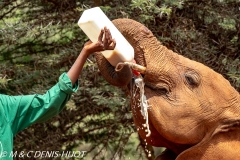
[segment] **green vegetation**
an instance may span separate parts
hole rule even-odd
[[[87,38],[77,25],[78,20],[84,10],[97,5],[101,7],[110,19],[121,18],[130,18],[145,24],[158,38],[164,45],[176,52],[190,58],[198,61],[212,68],[226,77],[235,88],[240,92],[240,0],[213,0],[209,1],[169,0],[123,0],[119,1],[99,0],[68,1],[64,0],[12,0],[8,1],[4,0],[0,2],[0,65],[1,69],[0,76],[0,93],[15,95],[22,94],[43,93],[57,82],[58,76],[72,65]],[[147,157],[143,151],[144,145],[137,135],[134,127],[128,99],[120,89],[110,86],[101,76],[92,55],[86,63],[80,78],[79,91],[73,97],[61,114],[44,123],[33,125],[16,136],[14,150],[18,151],[41,150],[88,150],[87,159],[137,159],[153,159],[155,156]]]

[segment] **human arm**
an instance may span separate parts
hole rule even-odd
[[[73,87],[71,81],[66,73],[63,73],[59,78],[58,83],[56,84],[44,94],[23,95],[13,96],[4,95],[0,95],[0,106],[3,111],[1,112],[5,115],[0,118],[3,118],[5,125],[10,127],[12,131],[13,135],[14,135],[25,128],[34,123],[41,122],[45,121],[58,114],[64,107],[67,102],[70,98],[72,93],[76,92],[78,87],[78,82]]]
[[[55,85],[44,94],[42,95],[37,94],[31,95],[10,96],[4,95],[0,95],[0,106],[2,108],[4,115],[3,117],[7,124],[11,129],[14,135],[20,131],[27,127],[33,123],[46,121],[61,111],[71,96],[71,94],[77,91],[78,84],[77,80],[82,69],[84,63],[89,55],[94,52],[102,51],[106,49],[114,49],[116,42],[112,38],[110,32],[107,28],[104,28],[99,35],[98,42],[93,43],[91,42],[86,43],[81,53],[78,57],[74,64],[68,72],[61,75],[57,84]],[[104,32],[105,35],[103,39]]]

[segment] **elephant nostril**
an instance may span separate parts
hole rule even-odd
[[[124,64],[120,62],[121,63],[118,63],[115,69],[115,71],[121,71],[123,69],[124,65]]]

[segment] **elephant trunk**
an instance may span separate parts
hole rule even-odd
[[[132,46],[134,49],[134,58],[137,64],[144,66],[142,74],[145,74],[145,80],[150,80],[156,78],[152,76],[157,73],[161,73],[161,70],[164,70],[165,66],[169,64],[173,56],[171,56],[173,52],[169,50],[161,44],[148,28],[136,21],[129,19],[116,19],[112,21],[116,27],[123,35]],[[127,85],[131,80],[132,76],[132,71],[129,64],[124,63],[120,63],[114,68],[106,59],[101,53],[96,53],[95,55],[99,69],[104,78],[111,84],[115,86],[123,87]]]
[[[134,49],[134,57],[138,65],[146,66],[146,62],[144,56],[144,52],[145,48],[149,45],[148,43],[151,38],[153,39],[154,38],[149,30],[143,25],[142,24],[130,19],[116,19],[112,21],[113,23],[128,41],[133,47]],[[146,40],[147,39],[149,40]]]
[[[98,67],[102,75],[105,79],[108,82],[112,85],[119,87],[124,87],[128,85],[132,78],[132,72],[130,66],[123,63],[121,63],[117,64],[116,68],[114,68],[102,54],[103,53],[97,52],[99,53],[95,53],[96,63],[97,61]]]
[[[128,41],[133,47],[134,49],[134,58],[137,63],[138,64],[146,67],[146,73],[149,73],[149,75],[153,75],[159,72],[161,72],[161,69],[164,69],[167,64],[172,61],[172,58],[177,54],[173,52],[162,45],[149,29],[142,24],[136,21],[129,19],[116,19],[112,21],[113,23]]]

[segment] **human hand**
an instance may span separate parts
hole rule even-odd
[[[102,29],[99,35],[98,40],[98,41],[94,43],[90,41],[86,42],[84,46],[84,49],[90,54],[96,52],[98,52],[106,50],[112,50],[114,49],[116,45],[116,41],[113,39],[112,38],[110,31],[110,30],[105,27],[103,28],[105,29]]]
[[[96,52],[94,57],[95,57],[100,71],[104,78],[111,84],[115,86],[122,87],[126,87],[132,79],[132,71],[129,65],[125,63],[121,62],[116,65],[117,66],[112,66],[106,58],[104,57],[102,53],[98,52]],[[106,27],[103,28],[105,29],[101,32],[97,43],[101,45],[100,49],[102,50],[113,49],[115,48],[116,43],[114,39],[112,39],[110,32]],[[103,37],[103,31],[104,31],[105,35],[104,39]]]

